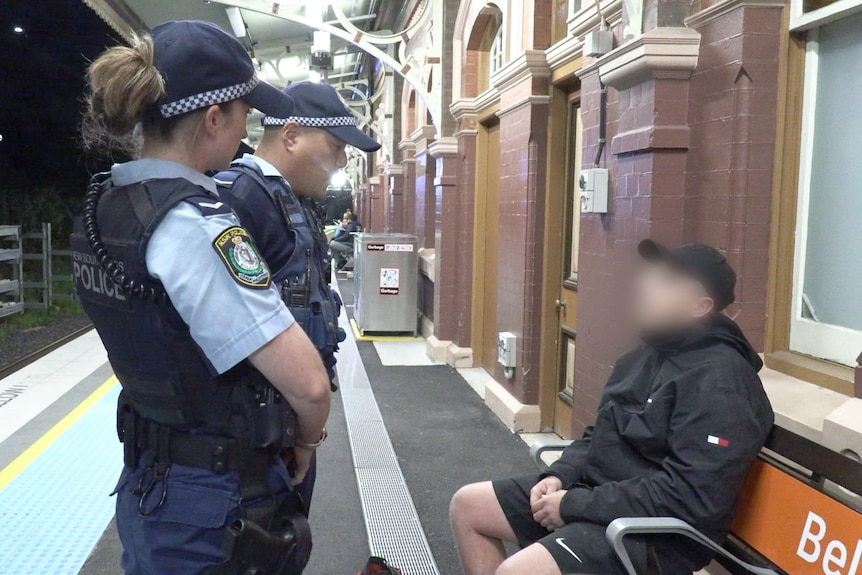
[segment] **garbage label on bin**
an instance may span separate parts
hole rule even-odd
[[[383,251],[390,252],[413,252],[414,248],[413,244],[393,243],[386,243]]]
[[[367,251],[387,252],[414,252],[414,244],[394,243],[369,243],[365,245]]]
[[[380,268],[380,276],[379,293],[382,295],[398,295],[400,286],[400,268]]]

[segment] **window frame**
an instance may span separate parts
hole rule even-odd
[[[504,46],[503,41],[504,31],[504,27],[501,23],[494,32],[488,50],[488,74],[489,78],[498,72],[503,67],[504,61]]]
[[[565,237],[568,241],[564,249],[565,256],[564,285],[570,289],[577,290],[578,286],[579,250],[579,242],[581,207],[581,190],[579,184],[579,179],[583,166],[583,119],[580,93],[568,98],[567,105],[566,152],[567,160],[567,187]]]
[[[806,264],[814,138],[814,124],[816,112],[819,65],[819,32],[816,28],[807,32],[805,51],[800,155],[797,197],[797,210],[795,230],[795,241],[789,341],[790,351],[852,367],[856,366],[856,359],[862,349],[862,331],[836,325],[821,323],[802,316],[802,298]]]
[[[827,6],[806,13],[803,9],[804,5],[804,0],[791,0],[790,7],[790,31],[799,31],[812,30],[820,26],[853,14],[862,11],[862,0],[839,0]]]

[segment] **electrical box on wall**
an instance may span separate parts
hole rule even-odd
[[[581,213],[608,213],[609,173],[607,169],[599,168],[586,169],[582,171],[580,177],[579,184],[581,191]]]
[[[505,368],[512,368],[516,367],[517,338],[516,335],[510,332],[500,332],[498,335],[498,362]]]
[[[613,48],[613,32],[609,30],[596,30],[586,34],[584,38],[583,52],[584,56],[591,57],[597,57],[602,56],[610,52]]]

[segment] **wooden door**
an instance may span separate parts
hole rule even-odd
[[[500,159],[500,130],[499,123],[480,126],[479,141],[480,158],[477,164],[480,193],[484,198],[481,207],[477,206],[478,215],[477,222],[481,227],[481,234],[484,235],[481,266],[482,283],[481,308],[482,339],[480,365],[493,375],[497,365],[497,309],[500,211],[499,207],[500,191],[499,181]]]
[[[573,388],[575,381],[575,360],[577,328],[578,298],[577,292],[580,208],[580,190],[578,182],[583,161],[582,156],[582,129],[579,92],[569,93],[566,117],[566,201],[561,269],[562,271],[558,297],[555,303],[557,312],[557,391],[554,406],[554,431],[564,437],[571,437]]]

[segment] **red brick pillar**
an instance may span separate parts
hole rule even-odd
[[[379,198],[380,198],[378,210],[379,214],[379,225],[378,230],[384,233],[390,232],[391,201],[390,199],[391,181],[388,176],[388,172],[390,165],[387,164],[379,168]]]
[[[365,219],[364,225],[366,231],[378,233],[382,232],[380,224],[381,219],[380,212],[382,208],[380,198],[380,176],[373,176],[368,179],[369,192],[368,193],[368,200],[364,214],[359,215]]]
[[[433,141],[435,130],[433,126],[424,126],[412,134],[412,138],[415,145],[415,228],[420,247],[433,248],[435,243],[436,209],[436,204],[434,180],[436,172],[436,160],[428,153],[428,147]]]
[[[394,233],[401,233],[404,231],[402,222],[403,210],[403,170],[401,164],[392,164],[387,167],[384,173],[384,177],[387,183],[387,198],[388,208],[386,226],[386,231]]]
[[[450,363],[465,362],[472,363],[472,352],[468,349],[470,337],[472,292],[472,245],[474,202],[472,187],[465,190],[459,187],[460,160],[459,143],[453,136],[436,140],[429,148],[436,161],[436,214],[434,314],[434,334],[439,341],[452,343],[455,347],[450,349],[447,358]]]
[[[786,6],[743,1],[727,12],[705,10],[689,19],[689,26],[701,33],[701,53],[697,69],[691,77],[689,120],[691,127],[691,143],[688,155],[684,240],[709,243],[725,251],[738,276],[736,291],[737,303],[730,310],[750,341],[761,351],[765,345],[767,288],[776,126],[776,101],[779,90],[779,55],[785,30],[781,15]]]
[[[358,190],[355,196],[353,210],[358,213],[359,219],[366,228],[369,222],[365,216],[370,213],[370,184],[366,181],[359,185]]]
[[[501,160],[498,287],[497,300],[497,331],[510,331],[518,335],[517,368],[512,379],[506,380],[499,365],[495,370],[495,378],[519,401],[526,404],[537,404],[539,400],[539,376],[543,267],[544,223],[549,105],[547,77],[534,77],[529,81],[534,94],[527,103],[509,103],[523,98],[518,86],[513,86],[511,93],[502,92],[500,120]]]
[[[600,78],[607,86],[607,145],[598,163],[610,171],[609,210],[607,214],[585,214],[581,215],[578,296],[578,335],[573,420],[573,432],[576,436],[593,421],[601,392],[615,360],[632,343],[624,334],[630,333],[619,310],[636,257],[636,244],[647,236],[676,245],[684,239],[687,152],[690,145],[690,129],[688,123],[690,76],[697,62],[699,34],[685,28],[665,28],[648,32],[626,45],[631,51],[618,53],[617,57],[586,68],[580,74],[582,90],[582,117],[584,128],[584,167],[593,167],[599,148],[601,107]]]
[[[402,202],[401,223],[404,233],[416,234],[416,176],[415,145],[412,141],[406,140],[399,143],[399,148],[402,153]]]

